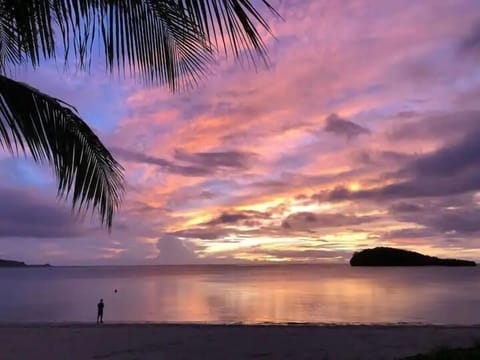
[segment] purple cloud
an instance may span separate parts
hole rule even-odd
[[[75,222],[71,212],[64,208],[59,204],[54,204],[55,199],[48,200],[37,195],[32,195],[31,191],[9,188],[0,188],[0,237],[15,237],[44,238],[48,239],[53,238],[64,238],[77,237],[85,233]]]
[[[349,139],[356,137],[363,134],[369,134],[371,131],[351,121],[343,119],[336,114],[330,114],[326,119],[326,123],[324,127],[324,131],[332,133],[338,136],[343,136]]]

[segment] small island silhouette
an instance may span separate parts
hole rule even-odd
[[[417,252],[387,247],[378,247],[371,249],[367,249],[354,253],[350,261],[350,266],[476,266],[476,262],[472,261],[455,259],[443,259],[431,256],[424,255]]]
[[[51,267],[51,265],[50,264],[34,265],[28,265],[24,262],[10,260],[6,260],[0,259],[0,268],[3,267]]]

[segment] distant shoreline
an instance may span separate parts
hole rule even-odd
[[[35,264],[29,265],[24,262],[12,260],[0,259],[0,268],[16,268],[37,267],[51,267],[51,265],[49,264]]]
[[[9,269],[13,268],[17,269],[22,268],[51,268],[55,267],[49,264],[45,264],[43,265],[0,265],[0,269],[9,268]]]

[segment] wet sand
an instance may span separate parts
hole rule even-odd
[[[480,340],[480,326],[383,326],[340,325],[330,326],[291,325],[286,326],[240,325],[148,324],[105,324],[101,325],[69,324],[0,324],[0,358],[4,360],[35,359],[207,359],[396,359],[441,347],[463,347],[472,345]]]

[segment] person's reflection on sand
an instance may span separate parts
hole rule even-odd
[[[97,323],[103,323],[103,318],[104,304],[103,299],[100,299],[100,301],[97,305]]]

